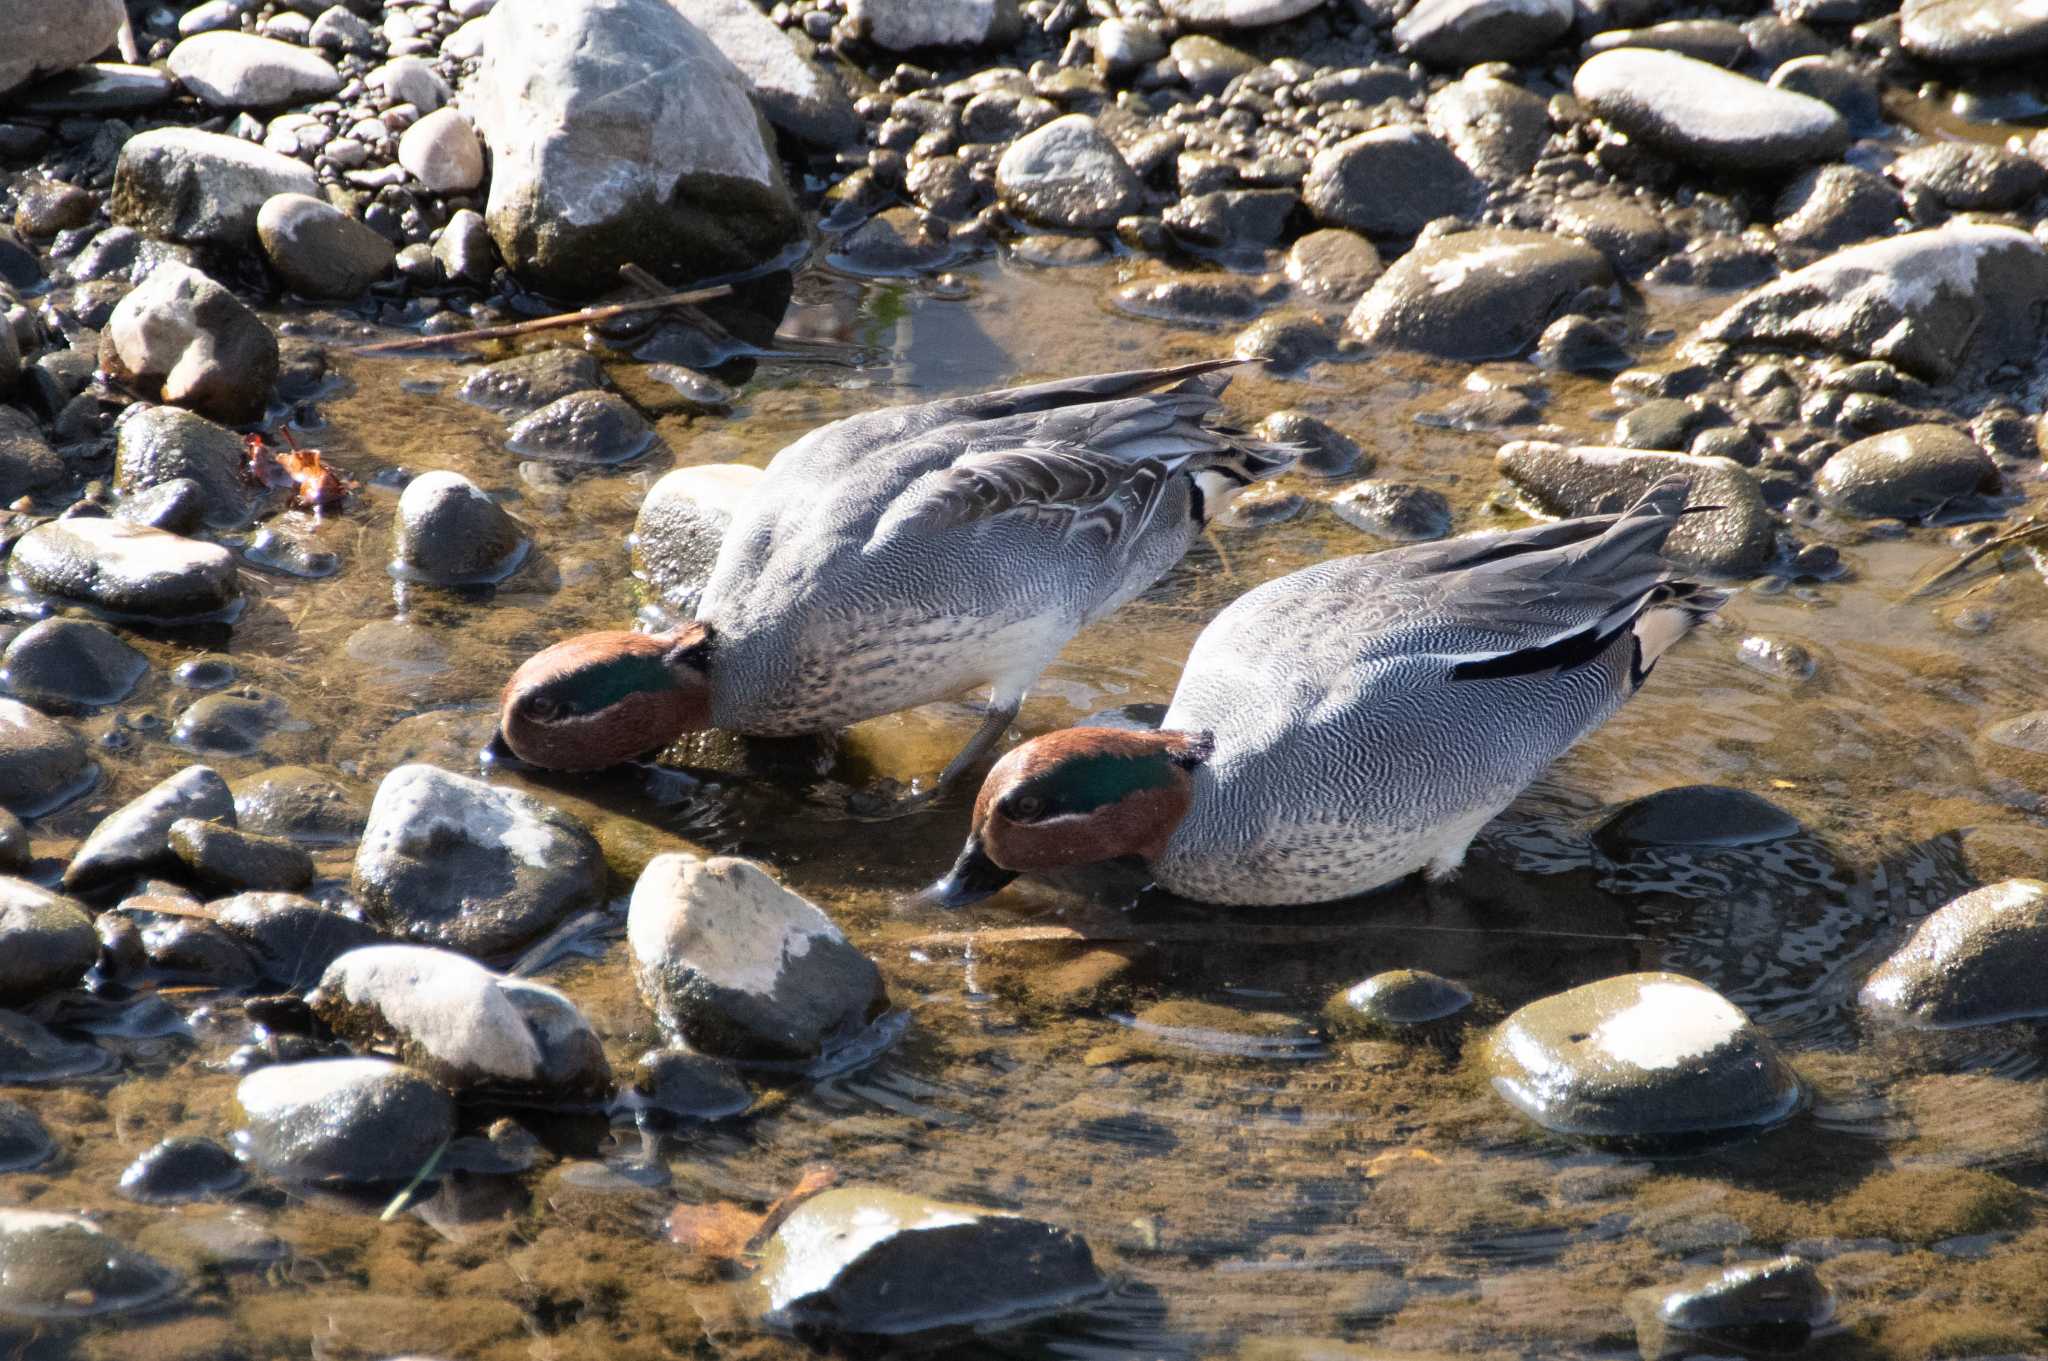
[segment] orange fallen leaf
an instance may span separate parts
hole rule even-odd
[[[795,1187],[776,1200],[765,1212],[756,1213],[737,1203],[728,1201],[676,1206],[667,1219],[667,1233],[670,1241],[719,1265],[732,1263],[764,1246],[771,1235],[800,1203],[837,1182],[838,1172],[828,1164],[806,1168]]]
[[[300,448],[288,427],[280,427],[278,433],[286,448],[271,450],[260,433],[245,436],[249,473],[252,479],[265,486],[278,487],[289,485],[293,488],[292,504],[300,508],[320,510],[336,506],[354,489],[354,485],[324,463],[320,449]]]

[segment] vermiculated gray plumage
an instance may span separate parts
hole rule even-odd
[[[993,709],[1012,705],[1073,634],[1141,592],[1181,558],[1224,492],[1282,470],[1293,453],[1214,424],[1228,360],[1100,375],[862,413],[816,430],[779,453],[725,538],[697,614],[712,630],[712,722],[753,735],[819,731],[991,685]]]
[[[1193,806],[1152,868],[1162,886],[1191,898],[1251,905],[1321,901],[1369,890],[1425,868],[1437,875],[1455,869],[1474,835],[1555,759],[1611,715],[1638,687],[1663,648],[1722,602],[1718,593],[1672,579],[1659,549],[1682,512],[1687,484],[1676,477],[1657,484],[1629,511],[1328,561],[1255,588],[1223,611],[1198,638],[1162,726],[1214,735],[1215,755],[1196,770]]]

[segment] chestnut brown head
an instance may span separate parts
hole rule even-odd
[[[681,734],[710,727],[709,668],[713,646],[705,625],[694,623],[670,633],[601,632],[578,636],[548,647],[523,663],[508,681],[500,701],[500,732],[507,746],[522,760],[541,767],[574,770],[603,768],[666,745]]]
[[[1209,755],[1212,743],[1206,734],[1076,727],[1047,734],[1016,747],[992,768],[977,798],[970,837],[952,871],[929,891],[932,897],[949,906],[961,906],[989,896],[1018,875],[1134,857],[1157,859],[1193,802],[1192,771]]]

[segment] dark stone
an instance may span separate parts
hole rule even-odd
[[[89,834],[64,872],[64,884],[71,889],[86,889],[127,877],[173,868],[177,862],[168,842],[171,825],[184,817],[234,824],[235,814],[231,793],[217,772],[204,765],[192,765],[170,777],[106,817]]]
[[[1962,432],[1941,425],[1915,424],[1857,441],[1833,454],[1815,477],[1815,491],[1822,502],[1838,512],[1858,518],[1889,518],[1920,520],[1950,512],[1974,510],[1981,498],[1998,495],[2002,482],[1995,464]]]
[[[93,707],[114,704],[129,695],[148,670],[148,660],[109,629],[91,622],[52,617],[28,626],[0,651],[0,685],[22,699],[47,707]]]
[[[1441,141],[1424,130],[1408,126],[1388,126],[1359,135],[1317,154],[1303,187],[1304,200],[1319,222],[1385,238],[1410,237],[1438,218],[1465,216],[1476,209],[1480,195],[1479,182],[1461,160]]]
[[[1452,519],[1449,503],[1439,492],[1413,484],[1373,479],[1348,487],[1329,502],[1334,513],[1352,527],[1382,538],[1408,542],[1438,539],[1449,533]]]
[[[1346,325],[1359,340],[1469,360],[1524,356],[1551,321],[1571,309],[1585,291],[1610,287],[1614,276],[1600,252],[1582,243],[1543,233],[1491,229],[1460,233],[1421,243],[1390,267],[1356,305]]]
[[[213,1140],[194,1136],[166,1138],[138,1157],[122,1174],[117,1189],[122,1196],[145,1204],[163,1205],[218,1198],[236,1189],[246,1180],[246,1171],[231,1153]]]
[[[1627,803],[1608,815],[1592,833],[1593,844],[1610,857],[1623,860],[1638,849],[1665,847],[1724,848],[1758,845],[1799,835],[1803,829],[1797,819],[1760,796],[1743,790],[1716,786],[1687,786],[1662,790]]]

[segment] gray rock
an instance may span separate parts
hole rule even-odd
[[[0,55],[0,98],[41,77],[68,70],[91,60],[110,48],[127,17],[122,0],[81,0],[77,3],[52,5],[35,0],[18,0],[4,9],[7,43],[4,55]]]
[[[1235,79],[1257,70],[1260,65],[1258,59],[1235,47],[1203,34],[1188,34],[1175,39],[1169,50],[1169,61],[1174,71],[1198,95],[1221,95]]]
[[[1492,61],[1515,62],[1536,56],[1564,36],[1575,18],[1571,0],[1422,0],[1393,27],[1393,38],[1402,50],[1428,63],[1461,68]]]
[[[248,454],[241,436],[201,416],[172,405],[131,410],[116,428],[115,489],[127,498],[170,482],[188,479],[200,489],[204,521],[223,527],[241,524],[250,516],[255,489],[248,476]],[[123,518],[147,523],[132,514]]]
[[[1831,508],[1850,517],[1919,520],[1964,508],[2000,492],[2001,478],[1996,466],[1967,434],[1943,425],[1915,424],[1857,441],[1832,454],[1815,478],[1815,494]]]
[[[1612,287],[1613,274],[1600,252],[1580,242],[1544,233],[1488,229],[1455,234],[1422,243],[1394,263],[1359,301],[1346,322],[1352,334],[1368,342],[1467,360],[1514,357],[1528,353],[1550,322],[1571,309],[1584,291]]]
[[[314,868],[310,855],[292,842],[192,818],[183,818],[171,824],[168,834],[169,848],[203,884],[231,891],[256,890],[296,890],[312,882]]]
[[[1656,1322],[1675,1332],[1725,1337],[1739,1345],[1760,1331],[1769,1330],[1773,1351],[1792,1351],[1833,1315],[1834,1298],[1810,1263],[1792,1255],[1759,1262],[1744,1262],[1715,1271],[1659,1296],[1654,1306]]]
[[[1593,447],[1574,447],[1534,440],[1509,442],[1498,451],[1497,466],[1516,488],[1547,514],[1570,516],[1620,511],[1662,476],[1681,471],[1694,478],[1687,504],[1720,508],[1687,517],[1667,540],[1665,555],[1682,569],[1727,577],[1751,576],[1762,570],[1776,553],[1775,524],[1755,478],[1743,467],[1723,458]]]
[[[682,616],[692,613],[707,581],[724,536],[743,502],[759,482],[763,470],[748,465],[722,464],[676,468],[657,481],[642,500],[631,540],[634,571],[657,592],[665,606]]]
[[[1255,428],[1259,438],[1291,445],[1302,450],[1295,466],[1298,471],[1322,477],[1335,477],[1370,471],[1375,461],[1357,442],[1320,419],[1302,411],[1288,409],[1270,414]]]
[[[1318,311],[1290,310],[1262,316],[1239,334],[1233,343],[1233,352],[1238,358],[1259,360],[1278,372],[1295,373],[1331,355],[1337,348],[1336,326]]]
[[[500,580],[511,573],[524,559],[529,543],[519,523],[470,480],[453,471],[439,470],[414,478],[402,493],[393,529],[394,557],[390,571],[401,578],[436,585],[459,585]]]
[[[42,619],[16,635],[0,653],[0,684],[16,697],[46,707],[96,707],[115,703],[129,695],[148,669],[148,660],[109,629],[87,621],[64,618]]]
[[[663,277],[697,277],[753,267],[779,255],[800,235],[800,218],[765,125],[752,103],[745,77],[666,0],[500,0],[489,22],[521,41],[488,45],[465,102],[494,158],[486,217],[501,254],[512,268],[542,286],[569,295],[615,288],[619,265],[633,261]]]
[[[373,69],[366,77],[366,83],[375,89],[381,89],[392,104],[411,104],[423,115],[439,109],[452,99],[453,91],[431,63],[417,56],[399,56]]]
[[[65,1041],[31,1018],[12,1011],[0,1010],[0,1084],[44,1084],[103,1072],[115,1063],[112,1056],[92,1044]],[[0,1284],[0,1316],[6,1313],[4,1284]],[[5,1281],[5,1269],[0,1267],[0,1283]]]
[[[351,951],[382,943],[386,938],[373,927],[292,892],[245,892],[208,904],[216,924],[243,949],[262,978],[279,987],[299,991],[313,987],[334,960]]]
[[[1406,542],[1423,541],[1443,538],[1450,531],[1452,519],[1449,503],[1439,492],[1414,484],[1383,480],[1366,480],[1346,488],[1330,500],[1331,511],[1352,527],[1381,538]]]
[[[719,1060],[682,1049],[651,1049],[639,1059],[628,1098],[641,1121],[659,1127],[671,1126],[680,1121],[717,1121],[745,1112],[753,1103],[753,1092],[731,1066]]]
[[[849,271],[880,276],[911,275],[942,267],[956,253],[936,223],[929,222],[916,210],[906,207],[891,207],[869,219],[843,238],[832,262]]]
[[[89,889],[124,878],[170,869],[179,864],[169,844],[170,827],[180,819],[191,818],[234,825],[236,816],[230,791],[218,773],[205,765],[192,765],[169,777],[104,818],[85,839],[64,872],[63,883],[68,889]]]
[[[1646,27],[1611,30],[1596,34],[1585,43],[1585,51],[1588,56],[1616,48],[1630,47],[1669,51],[1725,68],[1737,66],[1749,53],[1749,42],[1741,27],[1729,21],[1717,19],[1689,19],[1663,22]]]
[[[0,1097],[0,1173],[11,1173],[36,1167],[49,1160],[56,1151],[54,1142],[33,1111],[13,1100]]]
[[[1839,113],[1825,103],[1671,52],[1624,47],[1594,55],[1577,69],[1572,91],[1591,110],[1623,132],[1683,162],[1708,169],[1764,174],[1838,157],[1849,143],[1848,127]]]
[[[322,99],[341,90],[342,77],[332,63],[307,48],[248,33],[213,31],[180,40],[167,59],[166,66],[188,91],[212,107],[233,110],[274,108]]]
[[[1677,451],[1686,449],[1686,436],[1700,414],[1689,404],[1678,398],[1655,398],[1624,414],[1616,423],[1614,444],[1624,448]]]
[[[257,217],[256,231],[267,261],[290,290],[311,299],[354,300],[390,271],[396,254],[391,242],[374,230],[320,198],[295,193],[278,195],[266,201]]]
[[[78,984],[99,954],[90,912],[81,904],[21,879],[0,876],[0,1006],[28,1003],[48,992]]]
[[[174,725],[170,736],[174,744],[196,752],[247,756],[260,750],[268,736],[290,723],[289,707],[282,698],[246,687],[235,692],[205,695],[186,707]]]
[[[531,796],[415,763],[390,771],[378,788],[354,867],[351,887],[367,918],[400,936],[488,959],[508,955],[538,938],[574,912],[596,905],[604,888],[605,866],[597,843],[579,821]]]
[[[1327,0],[1162,0],[1161,6],[1169,18],[1187,27],[1214,29],[1256,29],[1288,21],[1306,14],[1322,6]]]
[[[66,475],[63,459],[50,447],[33,418],[12,407],[0,406],[0,505],[59,482]],[[12,328],[0,326],[0,352],[13,345]],[[19,351],[11,350],[15,360],[18,373]],[[0,355],[0,367],[4,367],[4,355]],[[7,385],[0,382],[0,391]]]
[[[1835,250],[1870,238],[1889,235],[1908,210],[1902,194],[1881,177],[1863,169],[1846,165],[1826,165],[1807,171],[1790,183],[1776,200],[1777,232],[1780,242],[1815,251]]]
[[[1951,210],[1995,212],[2018,208],[2048,188],[2048,168],[2029,157],[2001,147],[1961,142],[1938,142],[1914,148],[1893,161],[1887,172],[1905,188],[1932,196]]]
[[[615,393],[585,390],[563,397],[519,419],[508,432],[507,447],[523,457],[567,464],[602,465],[627,461],[645,452],[654,439],[652,428],[633,406]]]
[[[164,1139],[140,1155],[123,1172],[117,1184],[118,1194],[143,1204],[166,1205],[218,1198],[236,1189],[246,1181],[247,1173],[231,1153],[213,1140],[194,1136],[176,1136]]]
[[[1437,218],[1465,216],[1477,209],[1481,185],[1461,160],[1440,140],[1418,127],[1398,125],[1374,129],[1318,153],[1303,184],[1304,200],[1319,222],[1384,238],[1410,237]]]
[[[33,858],[29,835],[20,818],[0,804],[0,873],[18,873],[29,868]]]
[[[1006,44],[1022,30],[1022,17],[1016,0],[849,0],[847,14],[869,42],[890,52],[913,52],[925,49],[985,47]]]
[[[362,54],[374,52],[378,46],[376,35],[364,19],[341,4],[327,7],[316,17],[307,34],[307,41],[314,47],[347,53]]]
[[[839,147],[856,139],[861,129],[850,98],[836,76],[748,0],[676,0],[685,17],[698,26],[748,80],[757,102],[775,129],[805,142],[824,147]]]
[[[479,367],[463,382],[459,395],[465,400],[492,410],[525,412],[542,407],[577,392],[602,388],[602,372],[596,360],[585,351],[551,347],[522,354]]]
[[[1125,76],[1160,59],[1166,54],[1167,45],[1157,26],[1140,18],[1118,18],[1104,19],[1095,29],[1093,42],[1096,64],[1105,74],[1115,77]]]
[[[1751,292],[1699,330],[1700,339],[1736,346],[1826,353],[1852,359],[1881,359],[1936,382],[1987,372],[2005,363],[2033,364],[2048,330],[2048,252],[2030,235],[2006,226],[1954,222],[1941,228],[1850,247]]]
[[[1905,943],[1873,972],[1858,995],[1865,1008],[1914,1024],[1937,1027],[1970,1026],[2048,1014],[2048,974],[2040,968],[2044,949],[2048,949],[2048,885],[2036,879],[2008,879],[1960,896],[1940,907],[1919,924]]]
[[[761,1316],[768,1325],[818,1341],[916,1337],[966,1325],[998,1327],[1007,1320],[1041,1316],[1076,1306],[1108,1289],[1084,1239],[1045,1222],[870,1186],[833,1187],[801,1203],[780,1225],[764,1250],[755,1284]]]
[[[1876,132],[1883,128],[1884,120],[1878,84],[1874,77],[1844,61],[1828,56],[1817,55],[1798,58],[1780,65],[1771,75],[1769,84],[1820,100],[1835,108],[1857,133]]]
[[[1290,189],[1227,189],[1189,196],[1166,210],[1162,219],[1175,234],[1193,245],[1238,253],[1260,253],[1279,245],[1287,234],[1287,226],[1301,204],[1300,196]]]
[[[1338,993],[1324,1009],[1325,1020],[1339,1034],[1395,1035],[1418,1026],[1428,1026],[1470,1010],[1475,998],[1465,986],[1422,969],[1397,969],[1378,973]]]
[[[1581,241],[1601,251],[1618,270],[1631,275],[1637,275],[1664,255],[1671,240],[1663,216],[1638,200],[1610,192],[1599,192],[1561,199],[1549,207],[1547,229],[1561,236]]]
[[[1521,87],[1486,74],[1473,73],[1432,93],[1425,110],[1428,125],[1477,176],[1491,185],[1505,185],[1532,172],[1549,138],[1548,102]]]
[[[850,1039],[887,1004],[880,972],[819,909],[778,883],[755,863],[725,856],[704,860],[685,853],[667,853],[651,859],[634,887],[627,930],[641,993],[665,1031],[703,1053],[740,1060],[807,1061]]]
[[[17,700],[0,698],[0,808],[22,816],[37,816],[64,804],[89,788],[97,772],[82,738],[65,726]]]
[[[1662,790],[1627,802],[1607,817],[1592,833],[1593,845],[1612,859],[1625,860],[1639,850],[1675,847],[1724,848],[1760,845],[1798,835],[1803,831],[1798,819],[1760,796],[1744,790],[1715,786],[1686,786]]]
[[[450,282],[480,285],[489,282],[496,264],[495,248],[484,220],[480,214],[465,208],[452,215],[432,249],[443,274]]]
[[[1487,1045],[1485,1059],[1496,1092],[1543,1128],[1557,1133],[1630,1147],[1658,1148],[1753,1131],[1780,1123],[1798,1108],[1802,1095],[1799,1082],[1769,1039],[1735,1005],[1695,980],[1668,973],[1637,973],[1603,980],[1525,1005],[1504,1022]]]
[[[501,975],[450,951],[407,945],[377,945],[351,951],[332,962],[308,1000],[316,1016],[351,1044],[388,1048],[407,1064],[453,1090],[511,1090],[558,1099],[600,1099],[609,1093],[612,1075],[599,1038],[572,1002],[558,991],[527,980]]]
[[[2011,0],[1906,0],[1900,11],[1899,37],[1906,50],[1919,59],[1945,65],[2000,65],[2030,60],[2048,52],[2048,14],[2039,7]]]
[[[167,1298],[182,1284],[175,1272],[124,1244],[84,1218],[29,1209],[0,1209],[0,1316],[28,1320],[63,1320],[134,1311]]]
[[[344,1058],[275,1065],[260,1069],[242,1080],[235,1094],[246,1126],[232,1138],[237,1153],[273,1177],[288,1183],[384,1184],[410,1182],[454,1133],[454,1108],[448,1094],[427,1079],[394,1062],[372,1058]]]
[[[234,791],[238,826],[253,832],[316,845],[339,844],[358,840],[366,820],[366,808],[351,791],[329,777],[303,766],[273,767],[237,783]]]
[[[1368,238],[1343,228],[1323,228],[1305,234],[1290,247],[1286,265],[1287,276],[1296,289],[1313,299],[1350,304],[1356,301],[1385,270],[1379,253]]]
[[[233,557],[226,549],[113,519],[75,517],[38,525],[17,542],[11,557],[13,575],[22,587],[99,607],[117,615],[167,619],[220,614],[239,596]]]
[[[1038,225],[1076,231],[1105,230],[1140,206],[1143,186],[1115,146],[1087,115],[1071,114],[1054,120],[1018,139],[1004,152],[996,166],[996,186],[1004,206]]]
[[[470,120],[457,109],[445,107],[418,120],[401,135],[397,149],[398,163],[431,191],[442,194],[467,193],[482,184],[485,173],[483,147]]]
[[[99,353],[100,366],[147,397],[188,408],[232,424],[260,419],[279,370],[279,349],[270,329],[234,296],[202,272],[167,260],[120,301],[102,335]]]

